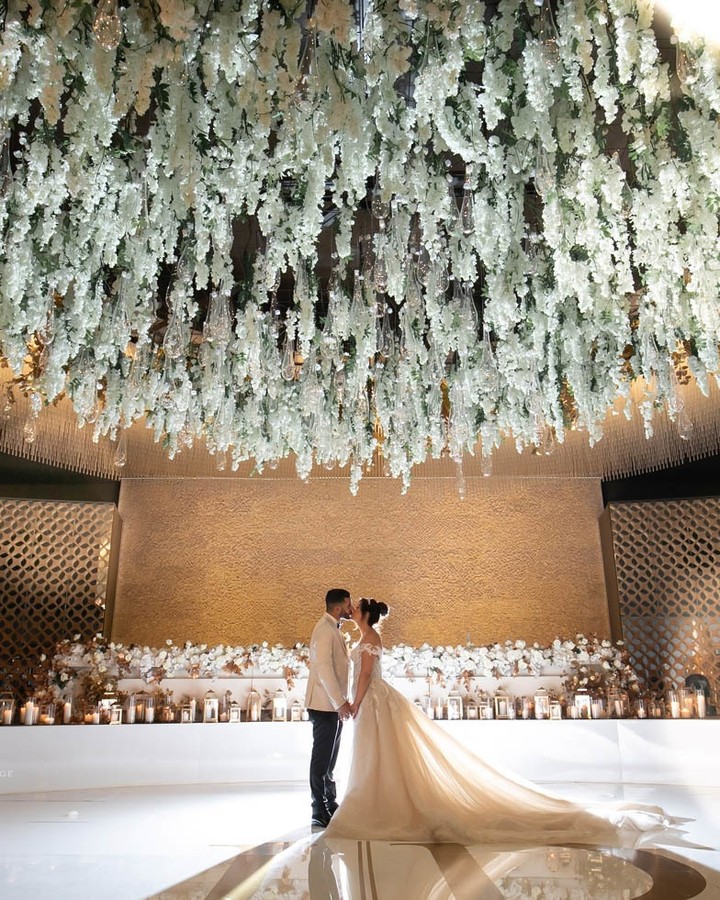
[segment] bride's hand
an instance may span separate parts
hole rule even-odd
[[[353,703],[350,707],[350,716],[354,719],[357,715],[359,711],[359,704]]]

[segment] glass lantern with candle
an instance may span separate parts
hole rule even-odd
[[[247,698],[246,707],[246,721],[251,722],[257,722],[261,721],[262,703],[260,695],[254,688],[250,690]]]
[[[484,720],[492,720],[494,717],[494,711],[493,700],[487,696],[481,696],[478,702],[479,719]]]
[[[290,709],[290,718],[291,722],[298,722],[302,721],[303,706],[299,699],[296,698],[293,702]]]
[[[525,696],[520,696],[518,705],[521,718],[525,720],[529,719],[533,717],[533,702],[531,697]]]
[[[479,713],[477,701],[475,698],[469,698],[465,704],[465,712],[467,720],[478,720],[479,716]]]
[[[668,690],[666,694],[666,707],[669,713],[670,718],[675,719],[681,718],[681,709],[679,696],[677,690]]]
[[[456,691],[451,691],[448,697],[447,704],[447,716],[448,720],[461,720],[463,717],[463,701],[461,695]]]
[[[279,688],[274,694],[272,700],[272,722],[287,722],[287,711],[288,707],[287,702],[287,698],[284,692]]]
[[[241,708],[238,702],[234,699],[229,702],[227,713],[228,717],[228,722],[232,724],[237,724],[241,723]]]
[[[34,697],[32,698],[27,698],[20,710],[20,720],[22,725],[33,725],[37,724],[39,712],[39,707]]]
[[[695,702],[697,713],[697,717],[700,719],[705,719],[707,715],[707,705],[705,692],[703,687],[697,687],[695,690]]]
[[[576,692],[573,698],[573,706],[576,711],[576,717],[580,719],[590,719],[592,716],[592,699],[586,688],[579,688]]]
[[[109,725],[121,725],[123,721],[123,709],[122,705],[118,702],[111,707],[110,712]]]
[[[3,692],[0,696],[0,725],[11,725],[14,717],[15,703],[14,696],[8,692]]]
[[[649,704],[649,709],[650,717],[656,719],[662,719],[665,715],[665,706],[661,697],[651,697]]]
[[[211,689],[205,693],[203,701],[203,723],[219,723],[219,699],[214,691]]]
[[[629,698],[626,692],[616,687],[610,687],[607,693],[607,709],[611,718],[619,719],[626,718],[629,705]]]
[[[429,719],[435,719],[435,704],[432,696],[428,694],[423,697],[422,706],[423,710]]]
[[[145,716],[146,710],[146,706],[149,696],[146,692],[141,692],[135,695],[135,723],[144,723],[146,720]]]
[[[534,700],[535,718],[539,720],[549,718],[550,710],[550,701],[548,691],[544,688],[539,688],[534,695]]]
[[[55,724],[56,716],[56,703],[47,703],[41,709],[38,720],[40,724],[49,725]]]
[[[549,720],[562,720],[562,707],[561,702],[557,699],[550,699],[549,704]]]
[[[495,694],[494,699],[494,714],[496,719],[509,719],[509,711],[510,699],[507,693],[504,689],[500,688]]]
[[[678,692],[681,718],[686,719],[695,718],[695,691],[687,688],[681,688]]]
[[[144,717],[145,723],[150,724],[154,723],[155,719],[155,696],[148,694],[145,703],[145,713]]]
[[[189,700],[182,703],[180,710],[180,720],[181,724],[190,724],[194,722],[194,717],[195,707]]]
[[[640,696],[635,702],[635,714],[638,719],[648,719],[648,703],[645,697]]]

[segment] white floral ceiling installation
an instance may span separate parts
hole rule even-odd
[[[716,51],[691,37],[659,50],[651,0],[499,0],[379,0],[364,11],[342,0],[298,4],[292,0],[27,0],[7,6],[0,50],[0,126],[3,140],[0,213],[0,353],[13,376],[4,382],[3,404],[22,394],[31,409],[24,435],[31,442],[44,407],[66,394],[80,421],[113,438],[142,418],[171,456],[199,441],[230,467],[252,458],[259,468],[292,455],[302,477],[316,464],[348,466],[353,489],[379,447],[391,474],[408,482],[413,466],[429,457],[479,452],[487,464],[504,439],[550,451],[570,426],[599,441],[607,409],[626,397],[625,413],[642,415],[649,433],[655,408],[664,407],[684,438],[692,429],[677,386],[684,367],[705,393],[719,365],[720,78]],[[639,378],[645,386],[638,399],[628,399]]]

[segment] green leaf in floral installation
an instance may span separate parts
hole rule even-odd
[[[161,80],[161,74],[159,71],[155,73],[155,83],[152,92],[152,96],[160,111],[165,113],[170,110],[169,92],[168,85]]]

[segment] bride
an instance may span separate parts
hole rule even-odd
[[[611,846],[634,844],[649,832],[663,830],[675,823],[659,807],[626,803],[609,803],[589,809],[547,793],[513,775],[499,771],[469,751],[382,678],[382,643],[375,626],[388,612],[387,604],[363,598],[351,613],[362,634],[351,655],[354,667],[352,715],[356,723],[347,793],[325,832],[325,837],[367,840],[472,844],[518,844],[596,843]]]

